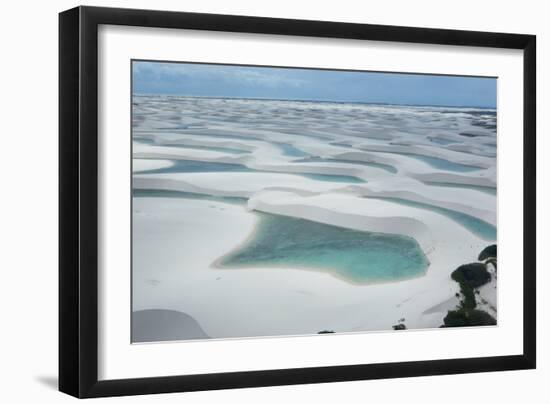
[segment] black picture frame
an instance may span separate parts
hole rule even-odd
[[[536,36],[526,35],[314,21],[176,12],[86,7],[77,7],[59,14],[59,387],[60,391],[81,398],[283,385],[495,371],[536,368],[536,361],[536,133]],[[98,372],[98,72],[98,28],[100,24],[200,30],[399,42],[518,49],[523,51],[524,68],[523,87],[524,201],[523,325],[523,353],[518,355],[474,358],[255,371],[98,381]]]

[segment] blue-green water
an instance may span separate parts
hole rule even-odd
[[[219,196],[180,191],[163,190],[141,189],[132,189],[132,197],[136,198],[151,197],[171,198],[188,199],[193,199],[206,200],[229,203],[232,204],[243,205],[247,203],[247,198]]]
[[[215,162],[208,162],[189,160],[173,160],[173,165],[171,166],[140,172],[140,174],[178,173],[220,172],[269,172],[271,171],[256,170],[241,164],[234,164]],[[297,173],[287,173],[285,174],[298,175],[320,181],[351,183],[364,183],[365,181],[359,178],[352,176],[344,175]]]
[[[295,147],[290,144],[284,143],[278,143],[277,145],[279,146],[283,153],[283,155],[291,157],[304,157],[309,156],[309,154]]]
[[[458,142],[454,140],[450,140],[442,138],[430,138],[430,141],[441,145],[448,145],[453,143],[457,143]]]
[[[215,162],[208,162],[189,160],[172,160],[173,165],[169,167],[164,167],[147,171],[143,171],[142,174],[176,173],[188,173],[211,172],[252,172],[256,171],[240,164],[234,164]]]
[[[222,258],[219,263],[220,267],[237,268],[260,266],[277,267],[295,267],[328,272],[353,283],[386,282],[407,279],[425,274],[429,262],[415,240],[405,236],[357,231],[310,221],[278,215],[256,212],[259,218],[259,222],[253,234],[245,244]],[[133,198],[154,197],[207,200],[242,205],[246,203],[246,198],[217,196],[187,192],[156,190],[133,190]]]
[[[404,205],[427,210],[441,214],[453,220],[477,236],[485,240],[492,241],[496,240],[496,227],[482,220],[464,213],[444,208],[429,204],[411,201],[405,199],[390,197],[369,197],[369,198],[386,200],[392,202]]]
[[[425,184],[432,186],[443,187],[458,188],[469,189],[477,191],[496,196],[497,191],[496,188],[486,186],[482,186],[465,184],[458,184],[439,182],[428,181],[424,181]]]
[[[324,158],[316,156],[311,157],[293,161],[294,163],[307,162],[316,162],[335,163],[339,163],[360,165],[374,167],[382,169],[391,173],[397,173],[397,170],[393,166],[385,164],[372,162],[363,161],[355,160],[337,159],[329,158]]]
[[[460,172],[469,172],[483,169],[476,166],[467,165],[453,162],[440,158],[434,157],[411,153],[384,151],[384,153],[390,153],[403,155],[408,156],[417,159],[426,163],[434,168],[443,170],[447,171]]]
[[[216,138],[229,139],[250,140],[257,141],[262,139],[250,136],[252,137],[233,134],[227,133],[229,134],[221,133],[201,133],[197,131],[189,132],[187,129],[183,130],[174,130],[170,128],[164,128],[168,130],[171,130],[176,133],[180,133],[184,135],[187,134],[192,134],[196,136],[212,137]]]
[[[158,146],[169,147],[173,147],[189,149],[206,150],[217,151],[232,154],[241,154],[252,153],[249,151],[235,148],[215,146],[210,146],[190,145],[180,144],[168,143],[166,144],[158,144]],[[153,140],[145,137],[134,136],[132,140],[138,143],[152,145],[156,145]]]
[[[461,172],[469,172],[479,170],[482,168],[463,164],[456,163],[440,158],[433,157],[416,154],[401,153],[412,157],[422,161],[430,165],[431,167],[439,169],[448,171]]]
[[[201,146],[195,145],[173,144],[164,144],[161,146],[175,147],[187,149],[205,150],[210,151],[217,151],[232,154],[244,154],[251,153],[250,151],[246,150],[239,149],[227,147],[213,146]]]
[[[155,144],[153,140],[148,138],[138,137],[133,137],[133,141],[142,144],[153,145]]]
[[[294,267],[328,272],[353,283],[387,282],[411,278],[424,275],[429,264],[428,260],[415,240],[405,236],[357,231],[296,218],[262,213],[258,213],[260,219],[254,233],[244,245],[225,256],[218,263],[221,267],[234,268],[257,267]]]
[[[309,178],[314,180],[332,182],[351,183],[365,183],[366,181],[361,179],[357,177],[345,175],[320,174],[314,173],[302,173],[298,174],[304,177]]]
[[[353,146],[349,144],[345,143],[337,142],[331,142],[333,143],[329,143],[332,145],[342,147],[349,148],[353,148]]]

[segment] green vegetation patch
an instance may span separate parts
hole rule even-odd
[[[449,311],[447,315],[444,319],[444,327],[454,327],[473,326],[477,326],[496,325],[496,319],[492,317],[489,313],[481,310],[468,310],[464,308],[458,309],[460,310]]]
[[[451,278],[460,284],[464,284],[467,288],[477,288],[487,283],[491,280],[491,276],[487,269],[485,264],[481,263],[472,263],[468,264],[462,265],[458,268],[451,274]]]
[[[461,266],[451,273],[451,278],[459,283],[463,299],[459,308],[456,310],[449,311],[444,319],[444,327],[482,326],[487,325],[496,325],[496,320],[488,313],[484,311],[476,309],[476,301],[475,297],[476,289],[487,283],[491,280],[491,275],[487,270],[485,263],[469,263]]]
[[[498,245],[495,244],[488,246],[479,253],[478,260],[480,261],[484,261],[490,258],[497,258],[497,246]]]

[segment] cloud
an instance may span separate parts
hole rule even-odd
[[[307,81],[299,78],[291,77],[269,71],[245,69],[241,69],[226,72],[228,78],[232,78],[237,79],[249,84],[256,85],[262,85],[271,87],[284,86],[300,87],[306,85]]]
[[[369,72],[357,72],[311,69],[260,67],[211,64],[156,62],[139,61],[133,63],[133,91],[137,93],[224,97],[298,99],[332,101],[363,102],[423,105],[471,106],[496,106],[496,79],[489,78]]]
[[[234,66],[205,64],[164,63],[150,62],[134,62],[134,80],[154,82],[158,84],[167,83],[175,84],[179,81],[184,82],[191,80],[200,81],[204,83],[220,83],[245,86],[263,86],[271,88],[284,86],[299,87],[305,85],[307,81],[287,74],[283,74],[280,69],[239,67]]]

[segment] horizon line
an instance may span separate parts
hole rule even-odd
[[[278,101],[309,102],[311,102],[345,104],[379,105],[405,106],[408,107],[433,107],[456,108],[467,108],[488,109],[497,110],[496,106],[464,105],[446,105],[442,104],[438,105],[434,104],[416,104],[396,103],[369,101],[349,101],[327,100],[302,99],[298,98],[290,98],[286,99],[280,98],[254,97],[244,97],[222,96],[203,96],[179,94],[155,93],[132,93],[131,96],[162,96],[186,98],[211,99],[226,99],[249,100]]]

